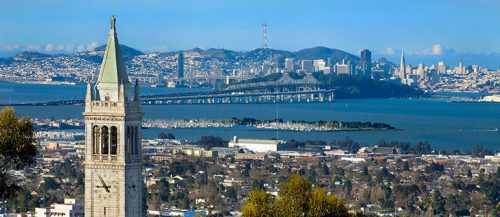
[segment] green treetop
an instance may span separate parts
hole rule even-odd
[[[29,118],[24,118],[18,119],[15,115],[14,109],[10,107],[5,107],[0,112],[0,200],[11,198],[22,188],[13,180],[10,178],[9,169],[11,168],[18,167],[17,168],[30,165],[34,163],[37,150],[34,144],[33,130],[31,122]]]
[[[295,174],[293,174],[288,180],[280,185],[278,199],[273,198],[263,190],[256,190],[250,193],[247,201],[242,208],[243,217],[266,217],[271,216],[282,217],[304,217],[318,217],[337,216],[341,217],[346,216],[350,216],[344,202],[332,194],[329,195],[325,190],[318,187],[313,187],[311,183],[305,178]]]

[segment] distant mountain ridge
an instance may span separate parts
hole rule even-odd
[[[349,61],[357,62],[359,61],[359,57],[350,53],[337,49],[329,48],[322,46],[316,46],[318,47],[307,48],[299,50],[294,52],[290,51],[267,48],[268,49],[258,48],[253,50],[240,52],[224,49],[220,49],[212,48],[205,50],[200,48],[196,48],[189,50],[185,50],[188,52],[197,52],[201,54],[210,56],[218,59],[233,60],[245,58],[250,58],[260,60],[268,59],[272,55],[281,59],[288,58],[292,58],[308,60],[322,59],[326,61],[329,57],[335,62],[339,62],[345,59]]]
[[[334,49],[321,46],[316,47],[303,49],[296,52],[295,53],[296,57],[300,59],[325,59],[331,58],[337,61],[342,61],[340,60],[345,59],[353,61],[359,61],[359,57],[356,56],[344,51],[338,49]]]
[[[144,53],[138,50],[128,46],[124,45],[120,45],[120,50],[121,48],[122,55],[127,56],[135,56],[144,55]],[[96,51],[105,51],[106,47],[106,45],[102,45],[102,46],[97,47],[93,50]]]
[[[269,49],[258,48],[250,51],[236,51],[224,49],[212,48],[207,49],[195,48],[189,50],[185,50],[182,52],[195,52],[217,59],[232,62],[236,61],[236,60],[249,58],[257,60],[263,60],[268,59],[272,56],[281,60],[288,58],[305,59],[309,60],[320,59],[326,60],[330,58],[339,63],[343,59],[356,62],[359,61],[359,57],[344,51],[336,49],[320,46],[302,49],[294,52],[290,51],[267,48]],[[17,57],[32,58],[32,57],[41,58],[56,55],[76,55],[84,59],[94,62],[101,62],[103,53],[105,51],[106,45],[102,45],[90,51],[79,52],[75,54],[48,54],[32,51],[25,51],[16,55]],[[126,61],[130,60],[137,56],[146,55],[145,53],[137,49],[122,44],[120,46],[123,56]],[[161,55],[173,55],[180,51],[170,51],[168,52],[158,53]],[[5,58],[0,58],[1,59],[7,59]]]

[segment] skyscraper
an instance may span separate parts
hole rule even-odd
[[[322,71],[324,68],[326,64],[323,59],[316,59],[318,60],[313,60],[313,67],[315,72],[320,71]]]
[[[131,92],[131,85],[129,81],[119,45],[115,25],[114,15],[111,19],[111,27],[103,60],[99,74],[95,94],[89,80],[85,101],[85,110],[83,114],[85,118],[85,201],[85,216],[99,217],[110,216],[130,217],[143,216],[143,196],[141,134],[142,116],[139,95],[139,88],[137,79],[134,88],[134,94],[132,99]]]
[[[345,58],[344,60],[343,58],[342,63],[337,63],[335,66],[335,73],[338,74],[345,74],[352,75],[352,69],[350,61],[345,62]]]
[[[361,52],[361,61],[360,59],[361,70],[363,74],[363,76],[370,77],[371,77],[371,70],[372,66],[371,53],[372,52],[367,49],[363,49]]]
[[[441,62],[438,62],[438,69],[439,73],[445,74],[446,72],[447,74],[447,68],[444,62],[443,61],[439,61]]]
[[[460,61],[458,66],[455,67],[455,73],[458,74],[466,74],[467,72],[467,67],[464,66],[463,61]]]
[[[424,65],[421,63],[420,63],[417,70],[417,75],[419,78],[423,78],[425,75],[424,69]]]
[[[407,75],[406,68],[404,53],[404,49],[402,50],[401,59],[399,73],[400,79],[401,77],[402,82],[406,84]]]
[[[288,71],[293,72],[294,70],[294,60],[296,59],[292,58],[286,58],[285,61],[285,69]]]
[[[182,52],[179,52],[178,55],[177,60],[178,68],[177,66],[178,74],[178,79],[180,79],[184,77],[184,56]]]
[[[327,58],[327,67],[332,67],[336,64],[335,63],[333,58]]]
[[[301,69],[309,73],[312,72],[313,72],[314,68],[313,65],[313,61],[309,60],[302,60],[301,65]]]

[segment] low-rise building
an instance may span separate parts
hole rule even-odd
[[[260,153],[265,152],[276,152],[284,149],[285,145],[286,145],[286,141],[280,140],[272,140],[250,139],[240,139],[235,136],[233,140],[231,140],[228,144],[229,147],[239,147],[245,149],[247,149],[251,151]]]
[[[235,155],[235,160],[258,160],[263,161],[269,158],[267,156],[266,154],[258,153],[257,154],[251,153],[239,153]]]
[[[203,148],[195,146],[181,146],[183,147],[176,148],[173,150],[173,154],[182,154],[193,157],[216,157],[218,156],[218,152],[213,150],[207,150]]]
[[[35,208],[35,217],[83,217],[84,215],[84,206],[82,202],[78,199],[70,198],[65,198],[64,200],[64,204],[51,204],[51,206],[46,208]]]

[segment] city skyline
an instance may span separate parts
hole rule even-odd
[[[140,4],[130,1],[81,4],[75,1],[53,0],[41,3],[34,1],[25,8],[12,2],[0,10],[0,24],[8,34],[0,34],[0,175],[0,216],[70,217],[75,216],[109,217],[168,216],[232,217],[243,216],[498,216],[500,200],[500,133],[498,124],[500,120],[500,51],[496,51],[496,32],[474,22],[492,17],[484,17],[453,24],[457,31],[453,37],[444,30],[426,32],[415,28],[434,18],[432,26],[456,17],[440,16],[418,21],[421,16],[409,13],[415,4],[439,7],[445,0],[432,4],[427,0],[412,3],[381,0],[377,2],[361,1],[335,5],[331,2],[265,1],[231,1],[171,0],[166,3],[155,0]],[[370,15],[387,11],[394,11],[399,19],[384,23]],[[341,15],[353,16],[352,24],[324,26]],[[450,7],[456,9],[469,6],[467,0],[450,1]],[[475,12],[456,10],[460,18],[475,16]],[[271,11],[284,12],[268,16],[254,26],[256,21]],[[1,45],[15,40],[31,42],[27,45],[15,44]],[[429,38],[443,39],[425,48]],[[27,14],[9,22],[4,21],[15,14]],[[155,44],[171,44],[178,47],[147,47]],[[231,43],[212,46],[213,39]],[[263,5],[264,11],[254,12],[254,7]],[[383,31],[396,23],[401,27]],[[463,39],[460,45],[451,42],[458,38]],[[409,29],[420,34],[406,34]],[[356,5],[359,10],[347,10]],[[475,28],[476,32],[461,31]]]
[[[29,50],[50,53],[69,53],[84,50],[90,50],[105,43],[99,36],[107,31],[103,27],[103,18],[115,13],[126,25],[121,26],[120,36],[126,45],[136,48],[147,53],[191,49],[196,47],[205,48],[223,48],[233,50],[251,50],[260,47],[262,42],[261,24],[266,22],[268,26],[267,40],[270,48],[292,51],[315,46],[323,46],[340,49],[358,55],[362,49],[370,49],[373,53],[374,59],[385,57],[397,63],[401,49],[405,48],[409,63],[416,64],[423,62],[427,64],[443,60],[454,65],[460,60],[493,68],[500,68],[500,28],[495,28],[496,24],[488,21],[495,17],[500,18],[495,12],[500,5],[493,1],[483,1],[479,2],[463,1],[453,3],[423,1],[408,3],[389,1],[374,3],[367,1],[353,3],[345,2],[326,2],[322,1],[308,2],[298,1],[286,2],[242,1],[238,2],[220,1],[213,3],[193,0],[189,3],[174,1],[166,3],[156,2],[146,5],[130,2],[123,4],[104,3],[93,1],[86,3],[76,3],[54,2],[40,3],[28,1],[18,3],[6,1],[0,21],[6,33],[0,36],[0,56],[11,56],[21,51]],[[20,7],[21,3],[28,6],[23,7],[23,12],[30,16],[18,16],[18,10],[8,10]],[[467,13],[456,13],[456,11],[470,11]],[[419,10],[426,13],[413,13]],[[245,11],[244,18],[240,13]]]

